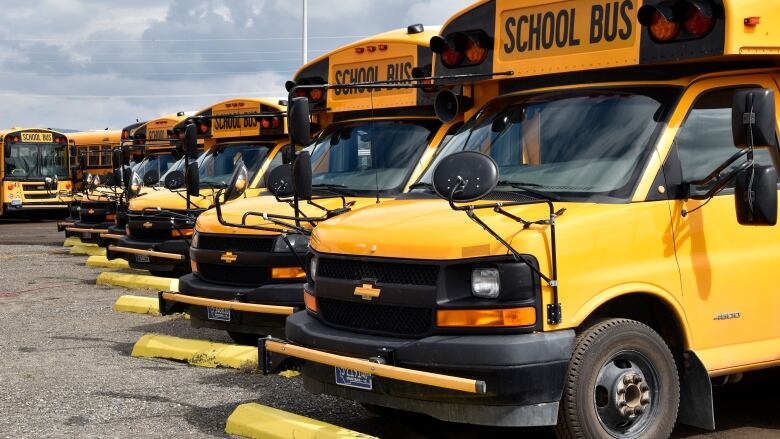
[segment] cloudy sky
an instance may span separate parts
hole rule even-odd
[[[301,0],[28,0],[4,6],[0,36],[0,126],[36,126],[83,130],[124,127],[137,119],[149,119],[165,113],[196,110],[226,98],[242,95],[257,97],[275,97],[283,95],[283,84],[301,64]],[[419,22],[430,25],[439,25],[456,11],[469,4],[472,0],[309,0],[309,59],[356,39]]]

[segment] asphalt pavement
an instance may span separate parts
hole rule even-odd
[[[0,422],[0,437],[13,438],[99,438],[177,438],[226,437],[223,430],[228,416],[240,403],[255,402],[384,438],[552,438],[550,429],[496,429],[445,423],[422,416],[400,415],[379,418],[353,402],[306,393],[300,379],[240,372],[236,370],[200,368],[165,360],[131,358],[132,345],[144,334],[153,333],[226,342],[230,341],[221,331],[193,330],[185,319],[114,313],[111,307],[118,296],[126,294],[154,296],[152,291],[135,291],[94,285],[100,270],[84,267],[85,257],[69,256],[61,246],[64,236],[56,231],[55,222],[0,221]],[[780,438],[780,421],[774,396],[780,394],[780,369],[747,375],[741,383],[715,388],[718,431],[710,433],[678,426],[674,438]]]

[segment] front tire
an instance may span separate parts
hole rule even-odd
[[[559,410],[559,419],[556,433],[560,439],[583,438],[623,439],[644,438],[668,438],[673,430],[679,406],[679,377],[674,359],[664,340],[654,330],[639,322],[626,319],[611,319],[596,323],[578,335],[572,357],[567,370],[567,378]]]

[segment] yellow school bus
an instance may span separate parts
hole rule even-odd
[[[68,135],[70,147],[71,164],[78,164],[78,157],[84,156],[86,158],[85,169],[81,172],[86,172],[95,175],[105,175],[112,172],[112,162],[111,164],[112,151],[119,146],[121,141],[122,131],[118,130],[106,130],[102,131],[90,131],[70,133]],[[76,185],[77,189],[81,185]]]
[[[305,388],[370,405],[423,413],[448,421],[501,426],[555,425],[562,438],[668,438],[676,422],[715,429],[711,382],[779,364],[775,288],[780,278],[773,266],[780,234],[777,226],[777,123],[780,35],[773,31],[780,22],[780,7],[776,3],[732,0],[615,1],[577,0],[555,3],[525,0],[480,1],[454,16],[431,43],[437,54],[435,75],[447,77],[477,72],[501,74],[482,86],[495,92],[493,99],[468,111],[466,125],[443,147],[410,196],[357,210],[317,225],[311,236],[305,310],[287,318],[286,341],[268,340],[261,344],[261,363],[271,371],[277,353],[302,359]],[[467,82],[440,94],[441,102],[467,102],[473,87]]]
[[[121,173],[115,176],[113,172],[111,152],[101,148],[100,153],[100,164],[105,163],[112,172],[108,174],[96,174],[89,171],[90,163],[88,155],[84,173],[85,186],[83,193],[77,195],[72,204],[78,206],[78,218],[69,226],[65,227],[66,236],[75,236],[88,243],[105,243],[106,239],[115,239],[124,233],[124,224],[126,205],[126,192],[121,181]],[[179,159],[175,155],[175,146],[169,137],[167,132],[187,117],[185,113],[181,112],[162,116],[142,123],[134,124],[124,128],[119,134],[121,145],[128,156],[127,161],[134,171],[143,176],[143,184],[146,191],[159,184],[160,177],[174,167]]]
[[[286,107],[277,100],[246,98],[239,98],[219,102],[201,111],[174,127],[171,134],[175,138],[183,138],[186,125],[194,124],[198,138],[203,141],[205,151],[196,162],[199,173],[199,194],[190,195],[178,187],[184,184],[185,176],[180,172],[179,185],[172,190],[162,189],[136,197],[129,203],[128,214],[127,235],[107,250],[109,259],[124,258],[135,268],[148,270],[158,276],[178,276],[190,271],[189,248],[195,221],[198,215],[212,206],[215,190],[223,189],[240,163],[245,165],[249,186],[242,196],[249,197],[257,195],[263,190],[266,172],[282,163],[282,150],[288,143],[284,115]]]
[[[264,220],[262,214],[276,214],[289,219],[331,217],[349,210],[384,201],[408,191],[448,135],[457,130],[458,120],[442,124],[435,116],[433,105],[435,94],[416,88],[388,88],[374,89],[348,86],[368,82],[409,81],[415,68],[430,69],[433,57],[429,47],[430,38],[438,33],[438,27],[425,29],[421,24],[364,39],[330,52],[302,67],[289,85],[292,94],[309,101],[319,132],[310,146],[314,199],[299,203],[296,216],[296,203],[269,195],[256,200],[241,200],[199,216],[191,252],[193,273],[182,277],[179,284],[180,294],[167,293],[161,294],[161,308],[165,313],[188,309],[193,326],[223,329],[237,342],[255,344],[259,335],[283,335],[285,318],[303,307],[302,285],[305,280],[305,256],[308,243],[308,232],[317,221],[302,221],[297,229]]]
[[[3,153],[0,159],[0,181],[1,185],[0,190],[0,216],[20,216],[35,220],[39,220],[47,214],[66,216],[67,210],[67,201],[59,196],[60,192],[70,191],[72,187],[68,153],[68,140],[67,135],[47,129],[25,128],[12,128],[0,131],[0,147]]]

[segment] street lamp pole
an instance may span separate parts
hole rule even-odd
[[[303,44],[302,48],[303,56],[303,64],[306,64],[308,61],[308,0],[302,0],[303,2],[302,35],[303,35],[302,40]]]

